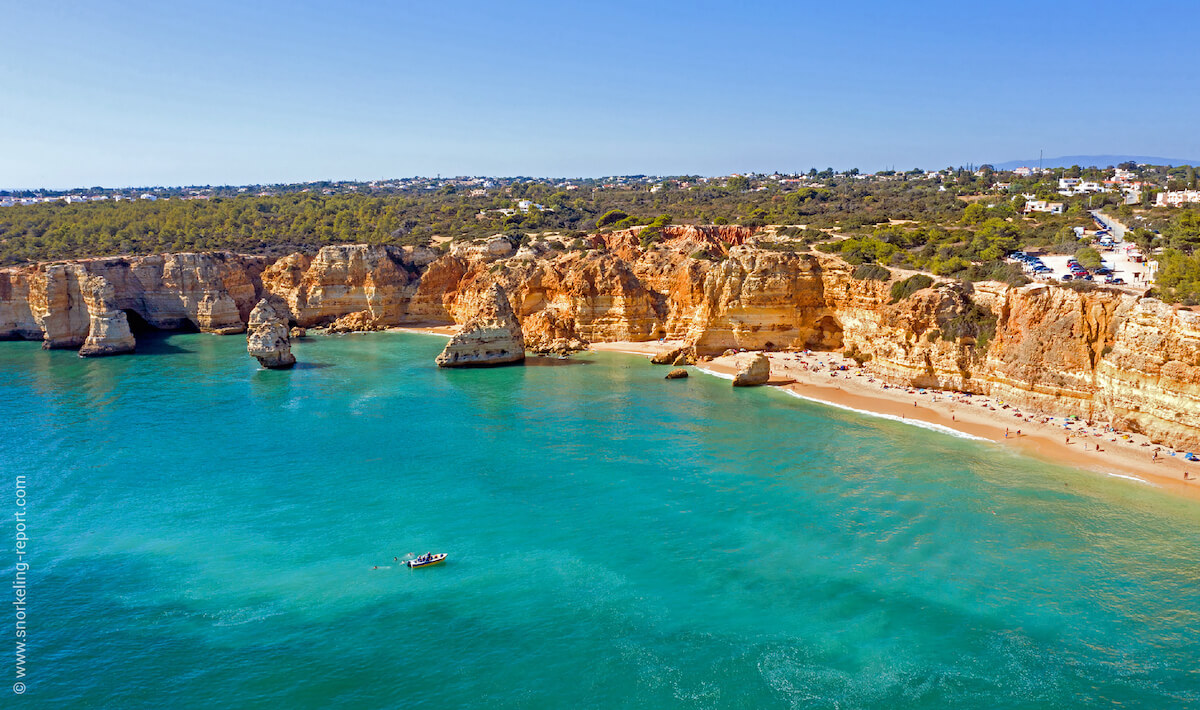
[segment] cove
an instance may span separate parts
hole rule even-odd
[[[1025,459],[984,444],[700,376],[668,382],[642,358],[604,352],[488,370],[444,371],[432,365],[443,338],[382,333],[300,340],[294,371],[265,371],[245,355],[243,338],[197,334],[147,335],[134,356],[89,361],[27,343],[0,343],[0,455],[7,508],[13,508],[16,475],[25,475],[28,531],[28,707],[948,707],[1186,707],[1200,703],[1194,660],[1200,656],[1200,509],[1148,487]],[[451,554],[443,567],[408,571],[392,558],[426,550]],[[12,552],[3,562],[7,589],[16,571]]]

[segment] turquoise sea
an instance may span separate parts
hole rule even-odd
[[[137,356],[87,360],[27,343],[0,343],[0,450],[4,609],[13,607],[15,477],[24,475],[29,539],[26,693],[12,696],[14,613],[0,610],[0,706],[25,708],[921,708],[1200,707],[1200,505],[1139,484],[1017,457],[993,446],[809,403],[769,389],[739,390],[707,375],[671,382],[641,357],[603,353],[492,370],[440,371],[432,365],[442,338],[389,333],[305,340],[294,349],[303,364],[291,372],[262,371],[244,352],[244,339],[193,334],[142,338]],[[394,565],[394,555],[448,551],[446,566],[416,571]]]

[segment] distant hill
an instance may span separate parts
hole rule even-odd
[[[1083,167],[1100,167],[1115,166],[1123,162],[1132,161],[1138,163],[1175,166],[1182,165],[1200,165],[1200,160],[1129,155],[1084,155],[1080,156],[1064,156],[1041,159],[1041,165],[1046,168],[1069,167],[1076,165]],[[1023,160],[1016,160],[992,164],[996,170],[1009,170],[1021,167],[1037,167],[1040,159],[1034,158]]]

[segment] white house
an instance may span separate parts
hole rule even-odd
[[[1025,213],[1038,212],[1053,214],[1062,214],[1064,211],[1064,203],[1060,202],[1050,202],[1043,200],[1028,200],[1025,205],[1024,210]]]
[[[139,199],[143,200],[156,201],[158,198],[154,195],[149,193],[141,194]]]
[[[1177,207],[1187,203],[1200,203],[1200,190],[1183,190],[1179,191],[1167,191],[1158,193],[1156,199],[1156,206],[1173,206]]]

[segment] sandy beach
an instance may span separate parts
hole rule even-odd
[[[386,331],[393,332],[398,332],[422,334],[436,335],[446,337],[451,337],[459,332],[461,326],[457,325],[433,325],[429,326],[388,327]]]
[[[595,351],[605,351],[652,356],[683,346],[687,343],[681,340],[667,340],[665,341],[616,341],[599,343],[595,342],[589,344],[588,349]]]
[[[1112,430],[1101,424],[1023,411],[991,397],[892,385],[883,382],[850,359],[831,352],[770,352],[772,378],[768,385],[779,387],[803,398],[861,412],[928,425],[1013,448],[1026,455],[1069,466],[1131,479],[1200,499],[1200,462],[1186,462],[1183,452],[1154,444],[1142,435]],[[720,357],[697,365],[697,369],[730,379],[737,369],[731,357]],[[646,352],[655,352],[666,344],[650,343]],[[605,348],[631,352],[624,343],[621,347]]]
[[[1102,424],[1024,411],[991,397],[936,390],[926,390],[885,383],[851,359],[833,352],[769,352],[772,376],[768,386],[776,386],[802,398],[871,415],[886,417],[1014,448],[1021,453],[1050,462],[1129,479],[1200,499],[1200,462],[1187,462],[1183,452],[1152,443],[1143,435],[1112,430]],[[590,344],[589,350],[626,353],[648,357],[685,345],[684,341],[617,341]],[[730,379],[737,369],[731,357],[719,357],[695,366],[699,371]],[[458,325],[394,327],[390,331],[452,336],[458,331]]]

